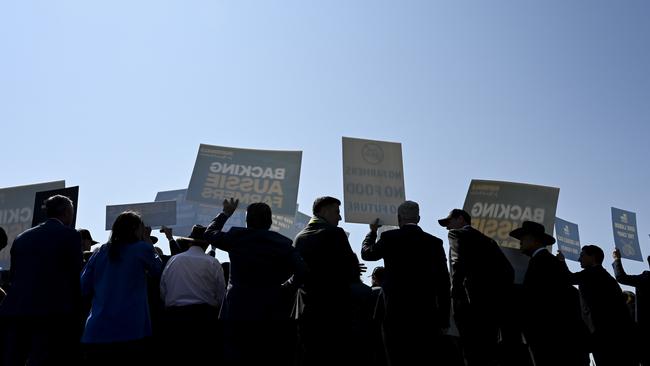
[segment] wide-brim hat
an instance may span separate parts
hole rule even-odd
[[[93,239],[88,229],[78,229],[78,231],[82,239],[86,239],[91,241],[93,245],[96,244],[98,244],[98,242]]]
[[[208,243],[204,238],[205,230],[206,232],[206,227],[202,225],[194,225],[189,236],[187,237],[179,237],[176,241],[185,242],[191,245],[204,245]]]
[[[546,246],[554,244],[556,241],[554,237],[546,233],[543,225],[539,223],[530,221],[524,221],[521,227],[514,230],[509,233],[510,236],[515,238],[521,240],[523,236],[527,235],[531,235],[541,240],[544,244]]]

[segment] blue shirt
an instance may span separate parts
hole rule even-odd
[[[102,343],[127,341],[141,339],[151,335],[151,326],[147,296],[147,285],[146,276],[160,277],[162,269],[162,262],[155,252],[152,245],[143,241],[125,245],[120,248],[120,258],[114,261],[110,260],[108,254],[108,245],[104,245],[89,260],[81,276],[81,283],[82,293],[87,296],[92,296],[92,306],[81,341],[85,343]]]

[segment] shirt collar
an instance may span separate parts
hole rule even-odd
[[[66,225],[59,219],[57,218],[50,218],[47,220],[53,220],[59,223],[64,226]]]
[[[541,247],[534,251],[531,257],[531,258],[535,256],[540,252],[544,250],[546,250],[546,248],[545,247]]]
[[[205,254],[205,251],[200,247],[196,245],[193,245],[189,247],[187,251],[190,252],[190,251],[197,254]]]

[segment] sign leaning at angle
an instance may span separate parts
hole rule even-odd
[[[41,223],[46,221],[47,217],[44,205],[45,200],[55,195],[61,195],[69,198],[73,203],[74,212],[71,227],[76,228],[76,220],[78,205],[79,186],[65,188],[40,192],[35,193],[34,212],[32,222],[32,227],[34,227]]]
[[[579,236],[578,225],[556,217],[555,224],[555,231],[558,248],[567,259],[574,261],[578,261],[581,250],[581,246]]]
[[[524,221],[534,221],[544,225],[546,233],[551,234],[554,226],[556,210],[559,194],[559,188],[527,184],[500,181],[472,180],[466,198],[463,208],[472,218],[472,226],[497,242],[512,265],[515,271],[515,283],[521,283],[527,268],[529,258],[519,251],[519,241],[509,236],[510,231],[520,227]]]
[[[381,225],[397,225],[397,209],[405,200],[405,192],[401,143],[388,142],[342,137],[343,162],[344,208],[345,222],[352,223],[373,223],[378,217]]]
[[[33,216],[33,211],[36,193],[51,190],[65,188],[65,180],[28,185],[12,187],[0,189],[0,224],[6,231],[8,238],[8,246],[0,252],[0,269],[9,269],[10,265],[10,252],[12,244],[16,236],[31,227]]]
[[[224,199],[234,198],[240,200],[239,209],[245,209],[250,203],[263,202],[269,205],[273,213],[280,215],[295,216],[302,156],[302,151],[279,151],[244,149],[201,144],[198,153],[194,168],[187,192],[186,200],[209,205],[220,208]]]
[[[637,233],[636,216],[634,212],[627,211],[617,208],[611,207],[613,231],[614,235],[615,246],[621,253],[621,257],[628,259],[642,262],[643,260]]]
[[[157,202],[135,203],[131,204],[113,205],[106,206],[106,230],[111,230],[113,224],[118,215],[125,211],[133,211],[140,214],[145,225],[155,228],[160,228],[162,225],[169,226],[176,224],[176,201],[159,201]]]

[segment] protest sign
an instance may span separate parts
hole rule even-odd
[[[174,236],[183,236],[187,237],[191,232],[193,225],[200,225],[207,226],[210,222],[221,210],[215,207],[191,202],[185,200],[186,193],[187,189],[181,189],[177,190],[163,191],[157,193],[154,201],[176,201],[176,225],[165,225],[171,228]]]
[[[552,235],[559,192],[559,188],[508,182],[480,180],[472,180],[467,195],[463,209],[470,214],[472,221],[472,226],[497,242],[515,269],[515,281],[521,284],[528,264],[528,257],[519,252],[519,241],[509,236],[510,231],[522,226],[523,221],[534,221],[544,225],[546,233]]]
[[[242,149],[201,144],[199,150],[187,193],[186,200],[195,202],[220,207],[224,199],[234,198],[240,200],[240,208],[246,208],[250,203],[263,202],[269,205],[274,213],[291,216],[295,215],[301,165],[302,151],[279,151]]]
[[[636,215],[634,212],[627,211],[612,207],[611,209],[615,246],[621,253],[621,257],[624,258],[637,261],[643,261],[643,259],[637,234]]]
[[[578,261],[581,249],[578,228],[579,227],[575,224],[556,217],[555,224],[555,231],[558,247],[567,260]]]
[[[342,137],[343,159],[344,211],[345,222],[352,223],[373,223],[378,217],[382,225],[397,225],[397,207],[405,201],[405,193],[401,144],[397,143]]]
[[[154,228],[158,228],[163,225],[167,226],[176,224],[176,201],[166,201],[139,203],[115,205],[110,205],[106,206],[106,230],[111,230],[113,224],[118,215],[125,211],[133,211],[140,214],[145,225]]]
[[[63,188],[65,187],[65,180],[28,185],[12,187],[0,189],[0,226],[4,228],[7,233],[8,239],[8,246],[0,252],[0,269],[9,269],[10,263],[10,252],[13,241],[17,235],[30,228],[32,223],[35,196],[37,192]]]
[[[45,200],[55,195],[61,195],[67,197],[72,200],[74,209],[73,220],[70,226],[75,229],[76,225],[76,220],[78,205],[79,186],[60,189],[36,192],[33,212],[32,227],[34,227],[47,220],[47,217],[44,204]]]

